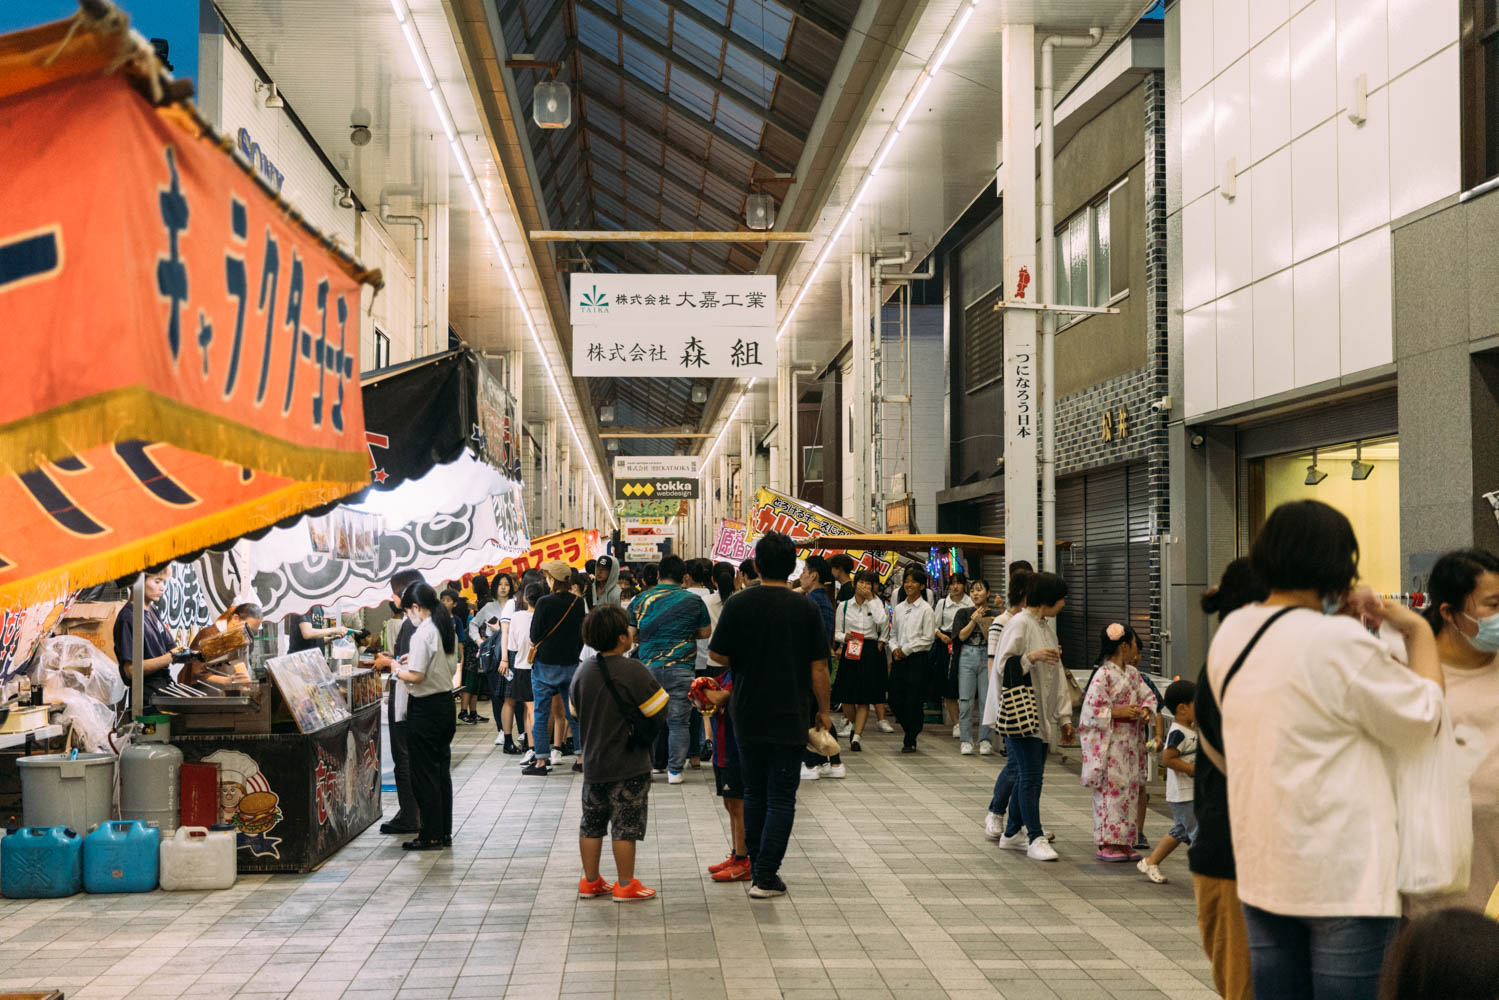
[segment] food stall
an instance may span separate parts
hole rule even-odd
[[[308,650],[271,659],[266,665],[266,680],[238,690],[158,698],[158,706],[172,718],[171,742],[182,751],[186,763],[213,765],[217,771],[218,813],[214,820],[237,829],[239,872],[308,872],[380,818],[380,679],[367,668],[336,675],[320,651]]]

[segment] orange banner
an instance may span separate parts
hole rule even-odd
[[[369,482],[358,367],[360,272],[266,190],[210,136],[188,107],[152,107],[133,85],[154,84],[153,60],[124,32],[69,31],[66,23],[0,38],[0,149],[11,151],[0,174],[0,373],[0,607],[21,607],[65,581],[69,590],[107,580],[251,531],[355,492]],[[105,63],[126,50],[135,52],[127,69],[103,76]]]
[[[491,578],[498,573],[507,573],[517,578],[529,570],[540,568],[543,563],[560,559],[575,569],[584,569],[588,561],[604,551],[598,530],[571,529],[533,538],[528,551],[511,559],[506,559],[499,564],[483,567],[478,573]],[[462,582],[464,595],[473,600],[471,581],[474,574],[465,574]]]

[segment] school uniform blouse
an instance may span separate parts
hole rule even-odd
[[[883,602],[876,597],[863,604],[851,600],[838,603],[835,611],[834,643],[843,644],[849,631],[860,633],[869,641],[888,643],[891,631],[888,612]]]
[[[425,674],[422,682],[406,685],[410,697],[421,697],[442,693],[450,693],[453,688],[453,678],[457,669],[457,641],[452,653],[445,652],[439,632],[433,620],[429,619],[418,626],[411,640],[408,660],[405,671]]]

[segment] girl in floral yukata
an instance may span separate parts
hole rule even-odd
[[[1142,792],[1147,758],[1146,741],[1156,700],[1137,669],[1141,653],[1139,639],[1131,627],[1113,622],[1101,634],[1101,662],[1089,684],[1081,710],[1079,729],[1083,751],[1081,783],[1093,791],[1094,828],[1098,859],[1109,862],[1135,861],[1140,857],[1130,846],[1136,841],[1137,806]]]

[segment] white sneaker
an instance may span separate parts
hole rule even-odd
[[[972,743],[968,742],[963,742],[960,746],[960,755],[966,756],[973,755],[974,751],[974,747]]]
[[[1058,855],[1045,837],[1040,837],[1030,843],[1027,849],[1027,856],[1034,860],[1048,862],[1058,860]]]
[[[881,719],[877,721],[878,728],[883,732],[888,734],[896,732],[893,726],[888,719]]]
[[[1164,884],[1168,882],[1168,879],[1160,873],[1158,866],[1150,863],[1148,858],[1142,858],[1137,865],[1137,870],[1146,875],[1151,882],[1157,884]]]
[[[503,746],[505,738],[504,734],[500,734],[496,736],[493,745],[496,746]]]
[[[844,764],[830,764],[823,767],[826,769],[820,769],[823,777],[840,779],[846,777],[846,769]]]
[[[984,831],[986,838],[992,841],[999,841],[1003,837],[1004,825],[1004,815],[990,812],[986,814],[984,825]]]
[[[845,721],[845,724],[841,731],[840,735],[844,738],[848,738],[852,736],[854,728],[852,721]]]
[[[550,762],[552,766],[557,766],[561,764],[562,760],[562,752],[558,748],[553,748],[550,753]]]
[[[986,740],[980,742],[978,749],[979,756],[988,756],[993,754],[993,748],[991,742]]]
[[[801,781],[807,781],[818,780],[821,776],[821,772],[819,768],[813,767],[809,767],[804,764],[801,768],[800,777]]]
[[[1020,851],[1026,851],[1030,845],[1027,831],[1023,828],[1013,835],[1001,835],[998,839],[999,848]]]
[[[517,763],[518,766],[527,766],[534,762],[536,758],[535,750],[528,748]]]
[[[960,728],[958,725],[954,725],[952,731],[952,737],[955,739],[961,739],[961,734]]]
[[[683,784],[683,775],[679,772],[668,772],[667,780],[669,785]]]

